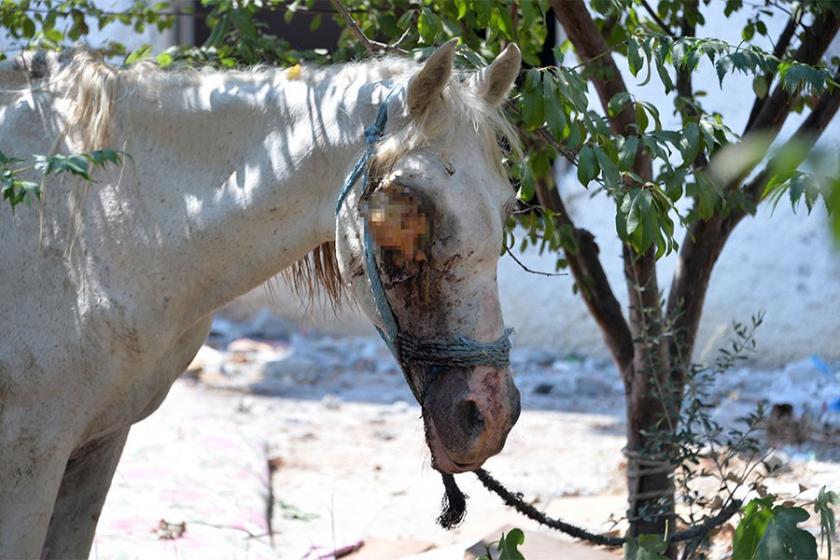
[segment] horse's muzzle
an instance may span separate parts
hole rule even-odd
[[[438,371],[427,389],[423,406],[423,413],[426,424],[427,441],[431,451],[435,468],[443,472],[454,473],[469,471],[478,468],[490,457],[501,451],[510,430],[518,419],[521,409],[519,392],[514,384],[508,368],[497,369],[486,366],[479,366],[472,368],[461,368]]]

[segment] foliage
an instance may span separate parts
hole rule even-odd
[[[172,26],[175,18],[165,13],[172,6],[167,2],[150,3],[143,0],[135,0],[130,8],[118,11],[104,10],[91,0],[24,0],[16,2],[8,1],[0,3],[0,21],[4,30],[17,46],[50,49],[57,49],[84,38],[91,32],[91,23],[100,30],[119,24],[130,26],[135,32],[143,32],[147,26],[152,26],[161,31]],[[111,55],[125,54],[125,46],[117,41],[111,41],[104,50]],[[6,53],[0,51],[0,60],[6,58]]]
[[[660,535],[649,535],[645,534],[633,539],[628,540],[624,547],[624,556],[625,560],[667,560],[665,554],[668,544]]]
[[[797,560],[816,559],[818,555],[816,540],[810,533],[796,526],[810,517],[804,509],[787,504],[774,506],[775,496],[766,496],[752,500],[744,509],[744,516],[736,529],[733,545],[733,560],[758,560],[762,559]]]
[[[795,560],[817,558],[817,544],[813,536],[796,525],[810,518],[806,510],[788,501],[781,502],[778,497],[766,493],[763,484],[763,475],[756,473],[756,467],[765,464],[756,433],[765,420],[764,405],[760,402],[755,411],[739,419],[735,425],[724,427],[712,418],[711,388],[716,379],[756,351],[756,333],[763,321],[763,314],[758,314],[747,324],[737,322],[733,324],[733,336],[729,346],[718,350],[718,356],[712,366],[692,365],[690,378],[686,385],[678,425],[675,430],[664,430],[651,435],[644,455],[659,457],[677,466],[675,481],[677,488],[676,499],[688,509],[683,522],[694,527],[730,505],[734,497],[745,487],[761,495],[743,507],[743,516],[737,526],[733,542],[733,560],[760,560],[764,559]],[[831,542],[836,526],[833,507],[840,502],[837,494],[823,488],[813,503],[813,510],[820,517],[821,538],[831,558]],[[625,558],[641,560],[665,558],[666,543],[658,535],[643,535],[625,545]],[[718,492],[702,495],[692,488],[693,481],[713,476],[719,483]],[[657,508],[642,512],[653,518],[670,505],[664,498]],[[657,389],[667,394],[671,388],[666,386]]]
[[[498,560],[525,560],[524,556],[518,549],[524,542],[524,534],[522,530],[515,528],[510,530],[507,534],[502,533],[500,540],[494,544],[496,549],[499,553]],[[487,553],[480,556],[477,560],[491,560],[494,556],[488,548]]]
[[[556,65],[540,66],[539,55],[546,37],[547,0],[528,2],[469,0],[441,1],[423,0],[354,0],[346,3],[365,35],[408,49],[423,49],[452,37],[461,37],[461,60],[468,65],[482,64],[510,40],[521,46],[525,62],[534,67],[526,72],[510,111],[524,133],[529,149],[525,161],[513,169],[521,201],[532,202],[536,181],[552,184],[552,162],[562,154],[578,166],[577,177],[583,186],[610,195],[616,203],[616,234],[641,254],[653,246],[660,257],[679,248],[675,224],[684,224],[735,208],[755,212],[755,203],[694,164],[699,158],[707,160],[740,138],[724,123],[723,115],[705,112],[697,97],[676,99],[677,106],[691,106],[681,129],[663,130],[659,108],[624,91],[610,99],[606,116],[589,107],[587,81],[590,71],[587,65],[563,66],[570,46],[555,48]],[[759,9],[744,29],[744,44],[732,45],[715,38],[673,38],[641,18],[632,0],[594,1],[592,6],[601,23],[619,16],[609,37],[611,48],[626,57],[633,76],[645,76],[639,85],[648,83],[655,71],[667,93],[674,89],[674,72],[696,70],[705,59],[716,68],[722,86],[727,75],[738,72],[754,76],[759,94],[768,94],[767,76],[778,75],[781,86],[796,97],[797,111],[812,103],[818,94],[837,85],[830,70],[774,56],[748,41],[765,34],[768,9]],[[287,21],[313,10],[313,0],[239,2],[232,0],[202,0],[211,34],[201,48],[179,47],[155,55],[163,67],[178,62],[231,66],[261,63],[290,64],[305,59],[323,62],[344,60],[360,53],[360,47],[347,32],[337,53],[295,51],[258,19],[264,10],[283,10]],[[149,6],[139,0],[127,10],[107,12],[89,0],[29,0],[0,6],[4,28],[27,47],[56,48],[85,36],[94,21],[100,30],[118,22],[140,31],[151,24],[162,30],[174,24],[174,5],[163,1]],[[575,250],[572,235],[554,226],[554,217],[538,211],[536,221],[522,215],[518,221],[529,229],[520,246],[536,245],[542,251]],[[804,196],[809,208],[826,189],[817,188],[810,174],[782,167],[774,173],[766,194],[789,192],[794,202]],[[632,168],[642,150],[652,156],[659,167],[651,181],[642,179]],[[123,45],[113,42],[106,49],[111,55],[124,54],[127,65],[154,55],[147,44],[128,54]],[[607,118],[627,109],[635,115],[633,128],[619,135],[611,130]],[[678,3],[662,1],[658,10],[664,20],[680,17]],[[675,204],[683,198],[695,199],[694,209],[683,215]],[[739,2],[728,2],[728,13],[743,9]],[[320,14],[311,20],[313,28],[320,25]],[[702,13],[688,14],[702,24]],[[558,269],[567,263],[558,255]]]
[[[68,174],[76,176],[89,183],[95,182],[91,174],[95,168],[106,168],[109,164],[120,165],[125,154],[114,150],[96,150],[78,154],[33,155],[31,164],[27,166],[25,160],[0,153],[0,194],[13,208],[22,203],[31,204],[32,200],[40,198],[43,179],[49,175]],[[20,176],[30,177],[25,179]]]
[[[832,539],[836,537],[836,530],[837,526],[833,506],[840,505],[840,497],[836,492],[827,490],[824,486],[820,491],[817,498],[814,503],[814,510],[820,517],[820,542],[821,546],[825,543],[828,553],[828,559],[831,560],[832,550]]]
[[[712,388],[717,379],[739,363],[747,359],[756,349],[755,334],[763,319],[763,314],[752,317],[749,325],[737,322],[733,324],[733,336],[729,346],[718,350],[718,355],[712,365],[692,364],[688,366],[689,375],[684,392],[675,392],[672,384],[667,383],[655,387],[659,400],[673,410],[677,408],[672,401],[676,393],[681,399],[678,418],[666,421],[675,423],[674,429],[664,430],[649,434],[647,445],[641,450],[641,455],[676,466],[674,481],[677,491],[674,499],[688,508],[684,520],[688,525],[696,525],[729,506],[740,488],[748,484],[750,476],[762,459],[759,443],[755,436],[765,417],[764,405],[760,402],[755,410],[729,426],[723,426],[713,418]],[[693,482],[706,477],[714,477],[718,482],[718,491],[711,494],[700,495],[692,486]],[[653,518],[674,505],[670,498],[665,498],[640,512],[643,517]],[[752,482],[751,487],[757,488],[761,480]]]

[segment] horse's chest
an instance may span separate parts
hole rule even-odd
[[[179,336],[172,338],[168,344],[161,344],[158,348],[132,347],[135,338],[142,339],[140,335],[121,342],[127,345],[124,351],[133,354],[136,358],[134,365],[123,357],[111,365],[118,371],[113,371],[113,382],[107,384],[97,402],[91,403],[97,411],[86,431],[86,439],[97,438],[106,433],[124,428],[141,420],[156,410],[167,394],[172,384],[185,369],[197,352],[207,335],[212,317],[208,316]]]

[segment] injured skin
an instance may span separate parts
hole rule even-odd
[[[412,262],[418,263],[428,260],[428,246],[431,235],[431,220],[417,194],[407,188],[395,183],[391,183],[371,193],[369,204],[369,221],[371,232],[377,248],[388,255],[383,261],[389,261],[395,268],[404,268]],[[384,253],[379,256],[386,257]]]

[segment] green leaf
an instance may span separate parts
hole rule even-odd
[[[773,509],[773,517],[767,527],[753,557],[757,560],[769,559],[778,560],[816,560],[818,556],[817,545],[814,536],[804,530],[797,527],[798,523],[806,521],[810,516],[803,508],[778,506]]]
[[[132,52],[126,59],[125,62],[126,65],[130,65],[136,62],[144,59],[148,57],[151,53],[151,46],[148,44],[143,44]]]
[[[700,131],[698,125],[694,122],[687,123],[688,124],[683,132],[683,138],[681,139],[679,147],[684,160],[684,164],[689,165],[693,163],[697,157],[700,150]]]
[[[654,535],[641,535],[636,539],[629,539],[624,547],[624,556],[625,560],[668,560],[664,554],[668,544],[660,536]]]
[[[544,106],[545,102],[542,84],[542,72],[533,69],[526,72],[525,82],[522,87],[520,101],[523,121],[529,129],[534,129],[542,126],[544,119]]]
[[[743,508],[744,516],[738,524],[733,541],[733,547],[732,560],[751,560],[754,556],[758,546],[773,516],[772,511],[772,498],[764,498],[762,499],[754,499]]]
[[[639,188],[635,188],[629,192],[629,204],[627,208],[626,227],[625,233],[638,253],[644,253],[656,239],[658,231],[655,209],[652,203],[652,195],[650,190]]]
[[[671,78],[664,64],[660,63],[657,63],[657,71],[663,84],[666,94],[673,90],[674,86]]]
[[[608,103],[608,110],[609,116],[613,117],[620,113],[631,100],[631,96],[628,92],[624,91],[618,93],[612,97]]]
[[[23,20],[22,29],[22,33],[25,38],[30,39],[34,36],[36,30],[34,22],[31,19],[27,18]]]
[[[162,68],[166,68],[172,64],[173,58],[171,54],[166,52],[161,52],[156,58],[158,65]]]
[[[544,111],[547,124],[550,132],[554,137],[558,139],[562,138],[567,122],[563,108],[555,82],[549,74],[543,78]]]
[[[768,85],[766,80],[763,75],[756,75],[753,81],[753,91],[755,92],[756,96],[763,99],[767,95],[768,91]]]
[[[90,161],[95,167],[104,167],[109,164],[119,165],[122,161],[122,157],[125,153],[114,150],[104,149],[106,150],[96,150],[88,153],[80,154]]]
[[[457,17],[458,20],[462,20],[468,12],[468,7],[467,0],[454,0],[454,3],[458,10]]]
[[[320,14],[316,14],[311,20],[309,26],[309,30],[314,32],[315,31],[320,27],[321,23],[321,16]]]
[[[722,57],[715,62],[715,68],[719,79],[719,83],[721,88],[723,80],[727,73],[731,70],[732,66],[732,62],[731,58],[727,55]]]
[[[520,529],[514,528],[506,535],[503,534],[499,542],[498,549],[500,552],[499,560],[525,560],[525,558],[518,549],[524,542],[524,534]]]
[[[625,139],[619,151],[619,169],[625,171],[631,169],[636,157],[639,145],[639,138],[636,136],[630,136]]]
[[[823,543],[827,543],[828,559],[831,560],[832,554],[832,540],[836,535],[836,524],[833,506],[840,504],[840,496],[836,493],[832,491],[827,491],[825,487],[822,487],[814,504],[814,510],[820,517],[820,546],[822,547]]]
[[[655,130],[661,130],[662,128],[659,111],[655,106],[648,102],[640,102],[636,105],[640,105],[645,108],[654,120],[655,126]]]
[[[753,37],[755,33],[755,27],[753,22],[749,22],[742,30],[742,39],[745,41],[750,41]]]
[[[586,186],[597,177],[600,170],[600,168],[597,162],[594,150],[588,144],[580,150],[579,154],[577,176],[582,185]]]
[[[629,38],[627,45],[627,55],[630,72],[635,77],[643,66],[643,61],[636,38]]]
[[[640,103],[635,103],[636,122],[638,126],[638,131],[640,134],[646,131],[649,123],[647,115],[643,105]]]
[[[604,181],[607,188],[608,189],[618,188],[620,184],[620,175],[618,166],[601,147],[595,147],[594,149],[596,160],[602,171]]]
[[[55,28],[50,28],[52,29],[47,29],[43,31],[45,39],[49,40],[57,45],[60,44],[63,39],[63,35],[61,31]]]

